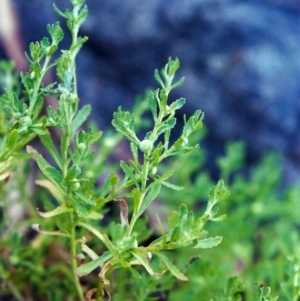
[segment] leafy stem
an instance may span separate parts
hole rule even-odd
[[[73,212],[69,212],[71,213],[68,213],[69,218],[70,230],[70,251],[71,259],[72,275],[78,296],[80,301],[85,301],[81,285],[80,284],[79,278],[76,276],[75,271],[77,267],[77,263],[76,238],[76,225],[74,222],[74,216]]]

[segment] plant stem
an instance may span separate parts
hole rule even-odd
[[[79,278],[75,273],[75,269],[77,268],[76,251],[76,234],[74,222],[73,213],[71,213],[73,212],[69,213],[69,217],[71,226],[71,231],[70,235],[71,235],[70,243],[71,263],[72,270],[72,274],[74,278],[74,282],[78,296],[80,301],[85,301],[81,285],[79,279]]]

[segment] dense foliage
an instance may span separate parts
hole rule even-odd
[[[115,131],[100,132],[94,124],[86,125],[91,108],[88,104],[80,108],[77,87],[75,58],[88,37],[79,37],[77,32],[89,13],[83,0],[70,0],[74,9],[63,12],[54,6],[55,10],[66,19],[73,43],[56,57],[63,34],[58,22],[47,27],[50,37],[30,45],[27,57],[30,67],[28,72],[18,77],[13,70],[13,63],[2,62],[0,82],[4,94],[0,97],[0,203],[1,207],[0,236],[0,298],[11,300],[181,300],[278,300],[299,300],[299,271],[297,221],[298,188],[294,187],[283,193],[279,189],[281,181],[280,157],[269,154],[249,174],[242,169],[245,153],[242,143],[228,143],[224,156],[216,160],[221,180],[216,183],[205,169],[205,152],[197,145],[204,137],[203,123],[204,114],[199,110],[189,117],[178,115],[186,99],[169,100],[169,92],[183,84],[184,78],[174,81],[180,60],[170,58],[163,69],[153,74],[160,88],[148,92],[137,103],[132,112],[124,111],[120,105],[112,118],[112,125]],[[52,69],[56,70],[57,80],[46,87],[42,79]],[[177,118],[183,118],[183,129],[176,125]],[[55,101],[55,105],[46,104],[50,98]]]

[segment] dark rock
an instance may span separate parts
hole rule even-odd
[[[299,1],[295,0],[217,0],[183,0],[163,1],[159,0],[141,1],[98,0],[87,2],[90,12],[88,19],[82,28],[81,35],[89,35],[89,41],[83,49],[78,59],[79,89],[83,103],[91,102],[93,106],[93,118],[97,120],[101,127],[109,126],[112,114],[119,105],[129,108],[133,103],[136,95],[143,93],[147,87],[157,87],[153,77],[153,69],[163,67],[169,56],[179,57],[182,67],[180,73],[186,77],[184,85],[175,92],[172,97],[184,96],[188,100],[183,112],[190,115],[197,109],[202,109],[205,113],[210,135],[206,139],[206,147],[215,154],[221,152],[227,140],[244,140],[247,144],[250,164],[268,150],[276,150],[284,155],[288,181],[293,181],[299,173],[300,155],[300,144],[298,140],[300,104],[299,100],[300,92],[299,80],[300,76],[300,10]],[[51,1],[35,0],[16,0],[22,21],[22,27],[27,44],[33,40],[40,40],[45,34],[45,24],[58,20],[51,7]],[[70,6],[68,0],[63,0],[56,4],[62,9]]]

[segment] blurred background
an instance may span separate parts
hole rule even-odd
[[[300,0],[157,0],[146,1],[138,0],[86,0],[90,13],[82,27],[81,34],[90,37],[78,57],[78,74],[79,92],[82,104],[91,102],[93,109],[91,118],[97,121],[101,129],[109,128],[113,113],[119,105],[129,109],[134,103],[137,95],[142,95],[147,88],[158,88],[153,76],[154,69],[161,69],[166,63],[169,56],[178,57],[181,62],[180,76],[185,76],[185,84],[173,92],[171,98],[185,97],[188,101],[182,112],[190,116],[196,109],[201,109],[205,114],[205,123],[208,133],[201,147],[207,148],[212,169],[215,156],[223,153],[225,141],[243,140],[246,144],[248,166],[252,165],[267,151],[276,151],[282,153],[285,174],[285,184],[291,184],[300,177],[300,141],[299,137],[300,93]],[[46,25],[59,20],[66,34],[63,46],[68,47],[70,40],[64,20],[54,12],[52,6],[53,0],[2,0],[0,12],[0,59],[16,59],[18,69],[25,71],[27,65],[23,55],[31,41],[38,41],[47,36]],[[63,11],[71,6],[69,0],[57,0],[56,5]]]

